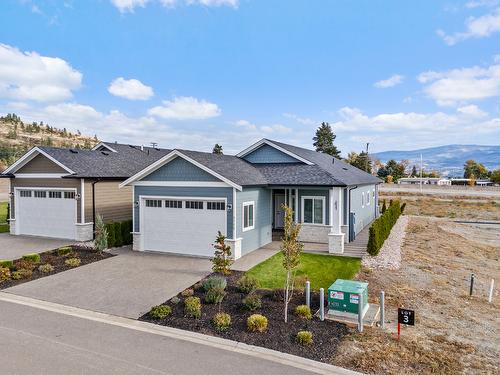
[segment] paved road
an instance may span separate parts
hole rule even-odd
[[[202,344],[109,324],[25,305],[0,300],[0,345],[1,373],[16,375],[46,374],[55,375],[87,374],[100,375],[118,374],[122,375],[137,374],[145,375],[154,374],[189,374],[246,375],[265,374],[288,375],[311,374],[309,371],[261,358]]]

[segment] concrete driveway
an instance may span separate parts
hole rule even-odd
[[[172,297],[201,279],[211,272],[211,264],[209,260],[205,259],[159,254],[133,252],[126,246],[117,251],[117,256],[6,289],[3,291],[10,293],[75,307],[131,318],[137,318],[147,312],[154,305],[159,304]]]
[[[24,236],[14,236],[7,233],[0,233],[0,259],[5,260],[12,260],[20,258],[23,254],[36,252],[39,253],[68,245],[72,243],[70,240],[63,240]]]

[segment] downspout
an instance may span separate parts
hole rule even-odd
[[[96,213],[95,194],[95,185],[101,180],[99,179],[96,180],[92,182],[92,208],[93,226],[93,239],[95,239],[96,223]]]
[[[358,188],[357,184],[356,186],[348,188],[348,221],[349,229],[348,234],[349,242],[353,241],[352,240],[351,235],[351,191],[356,189]]]

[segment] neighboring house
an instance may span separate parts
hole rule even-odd
[[[93,225],[97,214],[101,214],[106,222],[132,219],[132,188],[119,189],[119,184],[145,167],[165,155],[165,151],[156,149],[110,143],[99,143],[93,150],[65,149],[46,147],[34,147],[0,175],[9,179],[10,210],[9,216],[11,233],[15,235],[32,235],[84,241],[93,239]]]
[[[424,177],[423,178],[417,177],[409,177],[407,178],[402,178],[398,179],[397,183],[400,184],[406,185],[411,184],[409,185],[418,184],[434,185],[445,186],[450,186],[451,184],[451,180],[449,179],[444,178]]]
[[[225,234],[236,259],[272,241],[273,231],[282,231],[284,223],[282,206],[285,202],[294,209],[294,221],[302,223],[300,237],[302,241],[328,244],[330,253],[343,253],[344,243],[354,239],[355,235],[374,220],[378,213],[378,185],[381,180],[342,161],[322,153],[269,140],[263,139],[235,156],[180,150],[165,150],[165,155],[121,183],[122,188],[133,187],[134,250],[155,251],[201,256],[213,256],[213,245],[218,230]]]

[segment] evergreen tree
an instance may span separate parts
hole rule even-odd
[[[321,126],[317,129],[316,134],[313,138],[314,144],[316,151],[328,154],[337,158],[340,158],[340,152],[337,148],[333,143],[336,137],[330,125],[326,122],[322,122]]]
[[[217,143],[216,143],[213,148],[212,152],[213,154],[217,154],[221,155],[223,154],[223,150],[222,145],[221,145]]]
[[[414,164],[412,169],[411,176],[412,177],[417,177],[418,174],[417,173],[416,167]]]

